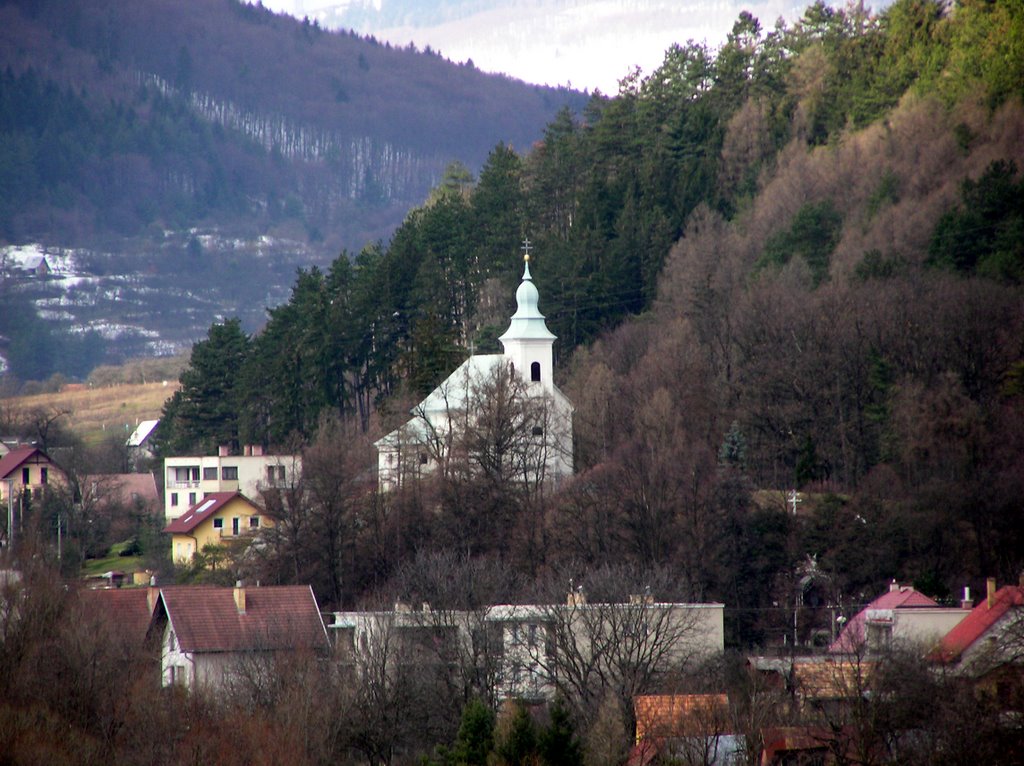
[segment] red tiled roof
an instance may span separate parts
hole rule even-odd
[[[240,497],[251,506],[256,507],[243,495],[236,491],[209,493],[201,500],[189,508],[186,512],[166,526],[163,531],[170,534],[189,534],[200,524],[223,508],[226,504],[236,497]]]
[[[1024,606],[1024,588],[1017,586],[1004,586],[994,594],[991,607],[986,597],[958,624],[941,640],[937,649],[932,653],[931,659],[942,662],[956,662],[964,652],[987,633],[1011,608]]]
[[[30,447],[20,447],[9,452],[0,459],[0,479],[8,477],[12,473],[36,453],[46,456],[39,448],[28,446]]]
[[[144,641],[152,615],[152,610],[148,601],[149,588],[140,588],[127,588],[83,590],[81,596],[83,607],[95,613],[102,613],[119,632],[140,646]]]
[[[789,753],[810,752],[826,750],[830,741],[833,737],[832,733],[826,729],[817,727],[775,727],[762,729],[762,738],[764,743],[760,763],[764,766],[781,762],[785,754]]]
[[[636,736],[638,741],[648,738],[660,738],[723,733],[729,727],[728,720],[729,706],[727,694],[688,694],[684,695],[641,695],[634,698],[636,725]]]
[[[865,641],[864,628],[869,610],[900,609],[923,607],[935,608],[940,606],[937,602],[909,586],[896,586],[875,599],[853,617],[829,648],[829,652],[852,652]]]
[[[220,652],[293,649],[326,649],[328,638],[310,586],[287,586],[245,587],[245,613],[237,609],[232,588],[184,586],[161,588],[160,597],[181,648],[189,652]]]

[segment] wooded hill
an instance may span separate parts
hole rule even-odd
[[[452,159],[475,169],[499,140],[527,148],[561,105],[583,106],[583,95],[529,85],[447,61],[438,56],[325,30],[236,0],[112,2],[108,0],[11,1],[0,4],[0,237],[15,242],[37,239],[47,244],[82,246],[204,225],[252,236],[280,227],[333,253],[387,236],[411,205],[420,202]]]
[[[771,601],[786,604],[809,561],[826,573],[835,598],[870,592],[892,578],[910,580],[937,597],[988,575],[1014,579],[1024,562],[1024,359],[1021,279],[1024,274],[1024,135],[1023,12],[1015,3],[899,1],[877,17],[814,4],[795,25],[766,32],[746,13],[718,52],[693,44],[673,48],[652,77],[628,81],[616,99],[593,99],[581,121],[564,112],[548,125],[543,142],[526,156],[498,146],[471,187],[453,178],[407,218],[389,244],[299,275],[289,303],[274,311],[264,332],[250,339],[235,322],[216,326],[195,350],[180,393],[165,409],[164,445],[173,450],[232,441],[284,443],[291,437],[314,438],[326,412],[373,434],[470,351],[490,348],[510,313],[524,235],[535,242],[533,272],[560,354],[561,383],[576,406],[577,479],[556,497],[525,497],[515,486],[447,486],[374,505],[372,525],[352,509],[344,600],[386,577],[403,555],[435,546],[503,557],[530,574],[570,560],[585,568],[613,560],[668,565],[683,574],[693,597],[719,599],[737,610],[734,637],[747,644],[773,633]],[[801,515],[754,502],[757,488],[812,492]]]

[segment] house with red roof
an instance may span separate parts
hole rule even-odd
[[[16,498],[21,498],[22,502],[40,496],[54,486],[65,487],[68,481],[66,473],[52,461],[48,455],[37,447],[29,446],[22,446],[11,450],[0,459],[0,500],[6,508],[8,497],[12,495]]]
[[[979,691],[991,694],[1002,703],[1024,702],[1024,574],[1017,585],[1007,585],[997,590],[995,578],[988,578],[986,597],[976,605],[967,617],[944,636],[929,658],[972,679]]]
[[[185,513],[168,524],[163,531],[172,536],[172,559],[179,564],[189,564],[199,552],[207,546],[224,546],[256,535],[265,527],[274,525],[260,508],[238,491],[210,493],[189,508]]]
[[[161,588],[148,631],[150,638],[159,638],[163,686],[180,685],[193,690],[216,691],[225,687],[254,660],[269,661],[287,655],[328,653],[329,649],[327,633],[311,588],[307,586],[246,587],[240,582],[233,588],[202,586],[174,586]]]
[[[829,648],[830,653],[850,654],[865,651],[883,651],[895,642],[933,645],[968,615],[970,609],[942,607],[937,602],[908,585],[900,585],[894,580],[887,591],[872,601],[849,621]]]

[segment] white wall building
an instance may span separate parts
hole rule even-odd
[[[405,481],[440,470],[447,471],[455,460],[471,466],[482,463],[468,434],[475,432],[482,438],[482,415],[497,396],[507,395],[520,405],[511,409],[512,431],[520,435],[515,445],[504,453],[506,473],[529,481],[554,482],[573,473],[572,426],[572,404],[553,382],[553,336],[538,308],[539,294],[530,274],[527,254],[522,281],[516,293],[517,309],[506,332],[500,338],[505,353],[471,356],[411,411],[412,419],[377,441],[379,482],[382,490],[398,489]]]
[[[337,658],[357,669],[392,663],[419,666],[441,662],[453,670],[476,664],[476,676],[489,678],[497,699],[551,700],[561,688],[573,688],[562,676],[573,667],[587,667],[611,677],[620,670],[624,660],[646,657],[654,668],[664,672],[724,651],[724,605],[719,603],[661,603],[639,596],[626,603],[588,603],[582,594],[573,593],[564,604],[493,605],[475,612],[432,609],[427,603],[420,611],[398,603],[393,611],[333,612],[326,624]]]
[[[245,447],[242,455],[231,455],[225,447],[215,456],[187,456],[164,458],[164,496],[165,518],[169,522],[179,517],[209,493],[239,491],[251,500],[259,498],[260,492],[267,488],[291,486],[301,475],[301,457],[296,455],[265,455],[259,445]]]

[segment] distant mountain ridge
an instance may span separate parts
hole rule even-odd
[[[0,188],[20,201],[0,207],[0,232],[9,242],[50,236],[70,245],[100,235],[138,235],[152,225],[175,228],[184,224],[242,226],[250,233],[289,223],[330,252],[384,237],[412,205],[420,203],[452,159],[476,169],[497,142],[529,147],[560,107],[582,108],[584,95],[526,85],[409,49],[401,50],[350,34],[335,33],[240,2],[144,0],[127,4],[103,0],[72,0],[68,2],[10,2],[0,5],[0,68],[6,75],[0,88],[9,117],[0,123],[5,149],[0,151]],[[91,185],[98,174],[103,192],[97,197]]]
[[[349,29],[403,46],[413,41],[420,49],[430,48],[455,61],[471,61],[485,71],[503,72],[532,83],[563,84],[613,95],[618,92],[618,83],[638,66],[647,75],[660,65],[669,46],[693,40],[714,47],[724,42],[730,27],[741,11],[747,11],[770,26],[777,18],[798,19],[804,4],[783,0],[708,3],[703,0],[265,0],[264,5],[297,17],[311,19],[328,29]]]

